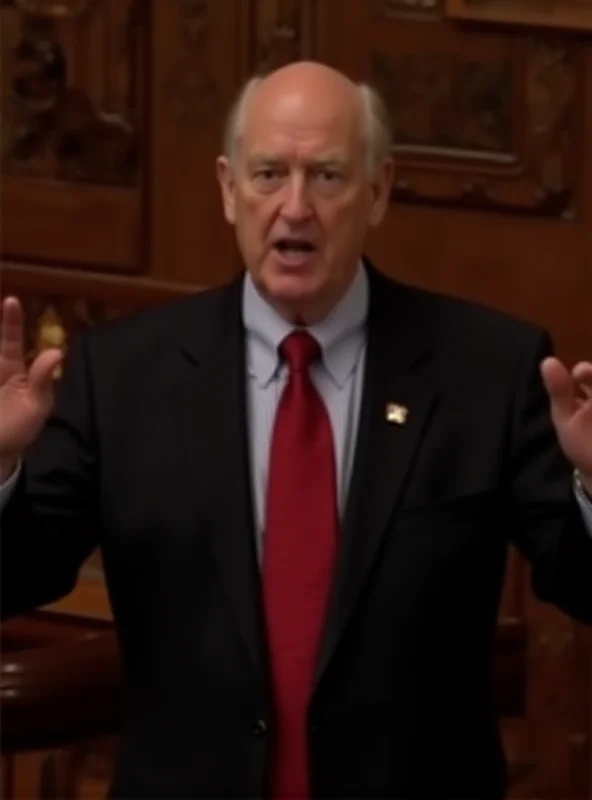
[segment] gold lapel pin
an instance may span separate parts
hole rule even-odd
[[[387,403],[386,408],[386,420],[390,423],[401,425],[405,425],[408,417],[409,410],[406,406],[395,403]]]

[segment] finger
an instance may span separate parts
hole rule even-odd
[[[573,378],[576,382],[582,391],[588,398],[592,398],[592,362],[580,362],[573,368],[572,373]]]
[[[541,365],[541,372],[544,383],[551,400],[553,417],[568,418],[579,409],[575,389],[575,383],[571,375],[564,365],[557,358],[549,357],[544,360]]]
[[[29,384],[32,392],[42,404],[46,404],[51,401],[53,394],[53,375],[55,368],[62,362],[63,355],[61,351],[57,349],[49,349],[42,352],[35,360],[31,366],[29,373]]]
[[[2,304],[2,326],[0,340],[0,356],[10,361],[18,362],[22,362],[24,357],[23,318],[21,305],[16,297],[7,297]]]

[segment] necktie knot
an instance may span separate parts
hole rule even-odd
[[[278,348],[280,356],[288,365],[290,372],[300,372],[308,370],[310,365],[321,356],[321,348],[317,340],[310,334],[305,331],[294,331],[282,340]]]

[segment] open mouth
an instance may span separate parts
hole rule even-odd
[[[315,252],[316,248],[313,243],[305,239],[289,237],[277,239],[273,248],[283,256],[288,257],[302,258]]]

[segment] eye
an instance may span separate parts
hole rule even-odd
[[[324,186],[333,186],[339,183],[342,176],[340,172],[333,168],[320,168],[314,175],[316,182]]]
[[[268,180],[272,180],[279,176],[279,172],[277,168],[268,167],[266,168],[262,168],[256,171],[254,175],[255,178],[264,181]]]
[[[286,171],[281,166],[269,165],[256,167],[253,171],[252,176],[252,182],[256,191],[267,193],[275,191],[281,187]]]

